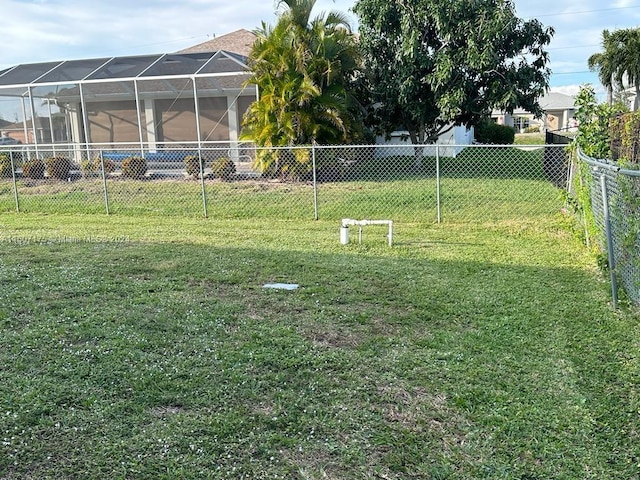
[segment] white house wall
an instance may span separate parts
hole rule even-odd
[[[457,126],[439,137],[436,143],[439,147],[438,152],[440,156],[455,157],[463,150],[466,145],[471,145],[474,140],[474,133],[473,128],[469,129],[462,126]],[[410,139],[407,131],[398,131],[391,134],[391,138],[387,140],[382,136],[376,137],[376,143],[380,148],[376,148],[376,158],[386,158],[399,155],[413,155],[415,151]],[[432,145],[425,145],[423,155],[435,155],[435,147]]]

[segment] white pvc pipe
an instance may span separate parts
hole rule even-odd
[[[340,229],[340,240],[341,244],[345,245],[349,243],[349,227],[347,226],[342,226]]]
[[[388,225],[389,228],[388,233],[388,243],[391,247],[393,243],[393,220],[359,220],[344,218],[342,221],[342,228],[348,228],[349,225],[355,225],[359,227],[359,243],[362,243],[362,227],[368,225]]]

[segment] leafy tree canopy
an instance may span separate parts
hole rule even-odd
[[[408,131],[413,143],[431,142],[454,125],[473,126],[495,108],[512,113],[515,108],[522,107],[538,115],[543,114],[537,100],[548,88],[549,70],[547,66],[548,55],[545,49],[554,34],[553,28],[546,28],[537,20],[523,21],[516,16],[512,0],[357,0],[354,9],[359,18],[359,32],[367,78],[370,84],[371,123],[382,133],[388,134],[402,127]]]

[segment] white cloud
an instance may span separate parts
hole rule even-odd
[[[8,0],[8,5],[3,5],[3,10],[12,12],[12,20],[3,25],[3,48],[0,57],[0,68],[22,63],[117,55],[152,53],[177,50],[207,40],[207,36],[221,35],[240,28],[253,29],[259,26],[261,19],[271,22],[274,18],[274,6],[268,2],[256,2],[248,0],[222,1],[184,0],[180,2],[164,0],[89,2],[82,0],[60,0],[53,2],[30,3],[19,0]]]
[[[575,96],[579,91],[581,85],[577,85],[573,84],[575,85],[568,85],[553,87],[549,90],[552,92],[561,93],[567,95]]]
[[[3,23],[3,47],[0,54],[0,69],[18,64],[70,59],[168,52],[179,50],[240,28],[251,29],[257,28],[261,22],[274,23],[277,0],[181,0],[111,0],[102,2],[82,0],[3,0],[3,11],[11,12],[11,20]],[[557,30],[549,49],[553,84],[579,84],[588,79],[597,84],[597,76],[587,73],[587,57],[599,50],[600,37],[603,29],[634,27],[639,23],[640,8],[625,8],[637,4],[638,0],[617,0],[612,4],[603,4],[601,0],[540,0],[536,2],[515,0],[517,15],[525,19],[537,18],[546,26],[552,26]],[[356,22],[352,9],[356,0],[317,0],[316,12],[335,10],[345,12]],[[566,72],[584,72],[575,75]]]
[[[613,7],[617,8],[621,8],[630,7],[634,5],[634,0],[618,0],[613,3]]]

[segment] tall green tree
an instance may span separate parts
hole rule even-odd
[[[264,23],[256,32],[258,38],[249,57],[249,64],[253,73],[248,83],[258,85],[259,99],[249,109],[243,120],[243,138],[252,140],[262,146],[284,146],[316,142],[328,144],[344,143],[361,135],[362,131],[357,105],[351,86],[355,78],[359,60],[354,37],[346,16],[334,11],[312,17],[315,0],[281,0],[279,4],[281,11],[276,24],[272,26]]]
[[[359,18],[360,41],[371,94],[369,120],[382,133],[388,134],[399,128],[406,128],[413,144],[433,140],[456,125],[472,126],[484,118],[495,108],[510,112],[519,106],[537,114],[543,114],[537,99],[547,90],[550,72],[547,66],[549,56],[545,50],[554,33],[552,28],[546,28],[537,20],[523,21],[516,16],[512,0],[357,0],[354,9]]]
[[[609,31],[605,29],[602,33],[602,41],[603,51],[598,53],[592,54],[588,59],[588,66],[590,70],[597,72],[600,81],[607,91],[607,105],[613,105],[613,88],[615,81],[614,77],[616,68],[615,61],[617,46]]]
[[[610,123],[611,119],[619,115],[628,111],[628,107],[622,103],[602,104],[598,103],[593,86],[588,85],[581,86],[575,102],[577,109],[575,116],[579,123],[578,132],[576,139],[576,143],[584,153],[592,157],[600,159],[611,158],[611,134]]]
[[[635,93],[634,110],[638,110],[640,106],[640,28],[625,29],[617,30],[611,34],[613,47],[613,58],[614,76],[616,81],[621,88],[629,86],[633,87]]]

